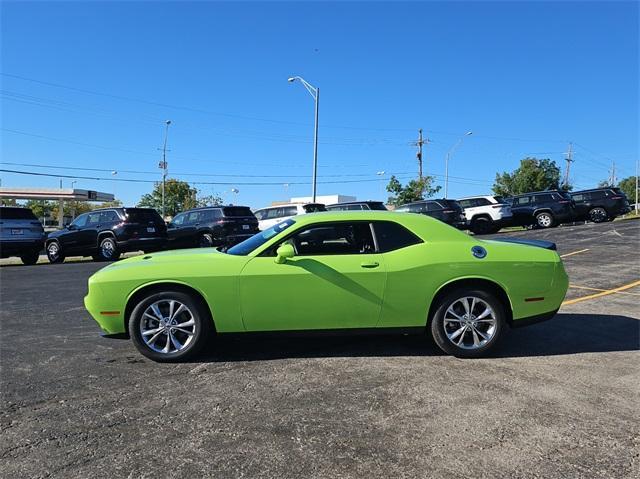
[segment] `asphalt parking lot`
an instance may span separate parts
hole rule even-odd
[[[640,362],[638,352],[640,344],[640,220],[498,234],[556,241],[572,283],[564,306],[554,320],[511,332],[497,354],[490,359],[462,360],[442,355],[418,337],[356,337],[289,339],[237,339],[220,341],[197,362],[174,365],[154,363],[139,355],[130,342],[103,339],[82,304],[87,277],[103,265],[89,262],[0,268],[0,352],[2,363],[2,396],[0,448],[2,478],[65,477],[259,477],[304,478],[418,477],[457,478],[467,477],[616,478],[640,477]]]

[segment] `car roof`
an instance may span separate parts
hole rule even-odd
[[[332,211],[312,213],[296,216],[293,220],[296,225],[302,226],[307,224],[336,222],[345,221],[392,221],[401,224],[426,241],[451,241],[470,240],[471,237],[465,233],[443,222],[429,216],[419,214],[377,210],[357,210],[355,211]]]
[[[361,204],[380,203],[384,203],[383,201],[379,200],[364,200],[360,201],[352,201],[336,203],[328,205],[327,206],[327,207],[332,206],[346,205],[355,204]]]
[[[461,198],[460,197],[457,201],[469,199],[482,198],[495,198],[495,196],[501,196],[499,195],[472,195],[474,196],[469,196]]]
[[[599,191],[606,190],[619,189],[618,187],[610,186],[606,186],[608,187],[603,187],[587,189],[576,191],[572,191],[568,193],[572,194],[577,194],[586,192]]]

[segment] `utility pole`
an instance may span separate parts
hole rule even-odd
[[[640,162],[638,159],[636,162],[636,167],[635,188],[635,212],[637,216],[639,212],[638,198],[639,194],[639,179],[638,181],[639,167]]]
[[[165,131],[163,147],[161,150],[163,154],[162,160],[159,164],[159,168],[163,169],[162,178],[162,215],[163,221],[165,218],[165,214],[166,210],[165,205],[165,187],[166,179],[168,171],[168,165],[166,159],[168,131],[171,120],[167,120],[165,123]]]
[[[565,190],[568,190],[569,184],[569,179],[570,167],[571,163],[576,160],[572,160],[572,144],[571,142],[569,143],[568,152],[565,154],[567,155],[565,159],[567,163],[566,167],[564,180],[563,184]]]
[[[614,187],[616,183],[615,165],[615,161],[612,160],[612,167],[611,169],[609,182],[611,187]]]
[[[413,144],[418,147],[418,151],[416,155],[418,161],[419,171],[419,179],[423,179],[423,145],[429,143],[429,139],[423,139],[423,130],[419,128],[418,132],[419,134],[417,142]]]

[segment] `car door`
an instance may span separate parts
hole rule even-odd
[[[81,245],[82,230],[86,225],[88,217],[88,213],[77,216],[72,223],[68,226],[66,231],[57,237],[62,250],[66,252],[65,253],[79,249]]]
[[[282,264],[274,262],[277,245],[262,254],[251,259],[242,270],[239,281],[240,296],[244,326],[249,331],[305,330],[356,328],[371,328],[377,325],[381,309],[386,277],[385,267],[382,254],[376,252],[369,222],[339,222],[335,223],[318,223],[306,226],[295,232],[286,240],[294,246],[297,255]]]
[[[171,224],[172,226],[167,230],[170,243],[170,248],[174,249],[179,248],[187,248],[195,246],[195,222],[197,222],[197,212],[186,212],[178,214],[172,221]]]
[[[88,213],[88,215],[86,224],[80,228],[78,236],[79,240],[77,245],[79,250],[86,251],[97,247],[97,240],[98,234],[102,229],[102,212],[100,211]]]
[[[511,208],[513,217],[513,224],[522,226],[523,225],[532,224],[534,220],[533,217],[533,211],[532,207],[533,197],[528,195],[526,196],[514,197]]]

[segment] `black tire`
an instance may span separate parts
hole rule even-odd
[[[47,244],[46,248],[46,252],[48,259],[51,264],[59,264],[64,262],[65,256],[58,242],[56,241],[52,241]]]
[[[543,229],[552,227],[556,224],[555,219],[552,213],[544,211],[544,212],[537,213],[535,217],[536,221],[536,226]]]
[[[26,265],[35,265],[37,262],[39,258],[39,250],[35,250],[37,251],[33,251],[25,253],[20,256],[22,262]]]
[[[608,219],[608,215],[605,209],[601,207],[595,207],[590,210],[588,214],[591,221],[595,223],[599,223],[606,222]]]
[[[113,261],[117,260],[120,256],[120,252],[114,237],[109,236],[101,238],[100,242],[98,252],[97,254],[93,256],[94,260],[101,261]]]
[[[505,307],[502,303],[493,293],[477,288],[460,288],[449,293],[437,302],[433,316],[430,320],[430,330],[434,341],[441,350],[448,354],[461,358],[475,358],[484,356],[499,343],[506,330],[506,316]],[[481,320],[475,319],[474,330],[470,329],[473,319],[464,317],[464,309],[459,309],[462,304],[463,298],[477,298],[472,311],[481,316],[483,306],[482,302],[489,306],[492,311],[491,317],[496,321],[490,323],[487,316]],[[459,321],[447,312],[451,307],[463,320]],[[456,337],[454,333],[468,327]],[[453,344],[460,337],[461,345]],[[485,339],[480,334],[486,335],[486,342],[482,344]],[[473,345],[476,339],[478,342],[478,346]],[[444,314],[448,314],[446,324]],[[466,324],[460,322],[469,319]],[[455,337],[450,339],[451,334]]]
[[[150,359],[159,362],[178,362],[187,360],[196,356],[213,335],[215,330],[211,316],[207,306],[198,298],[184,292],[168,290],[167,291],[151,293],[147,296],[139,300],[130,317],[128,325],[129,333],[132,340],[139,352]],[[188,341],[188,336],[176,331],[174,338],[183,346],[179,351],[166,332],[161,332],[153,345],[155,349],[144,341],[141,326],[148,330],[160,325],[160,321],[152,322],[144,312],[155,303],[160,302],[160,310],[163,315],[169,312],[161,305],[171,301],[176,301],[186,306],[187,310],[182,312],[180,318],[175,318],[176,324],[187,324],[178,322],[190,317],[194,320],[192,337]],[[158,351],[157,349],[165,349],[169,343],[170,350],[166,352]],[[148,335],[152,338],[157,334]]]
[[[492,220],[488,218],[484,217],[477,218],[473,218],[470,225],[470,229],[475,235],[479,235],[488,234],[492,233],[495,227]]]
[[[208,233],[204,233],[198,236],[198,247],[204,248],[205,247],[212,247],[214,244],[214,240],[212,235]]]

